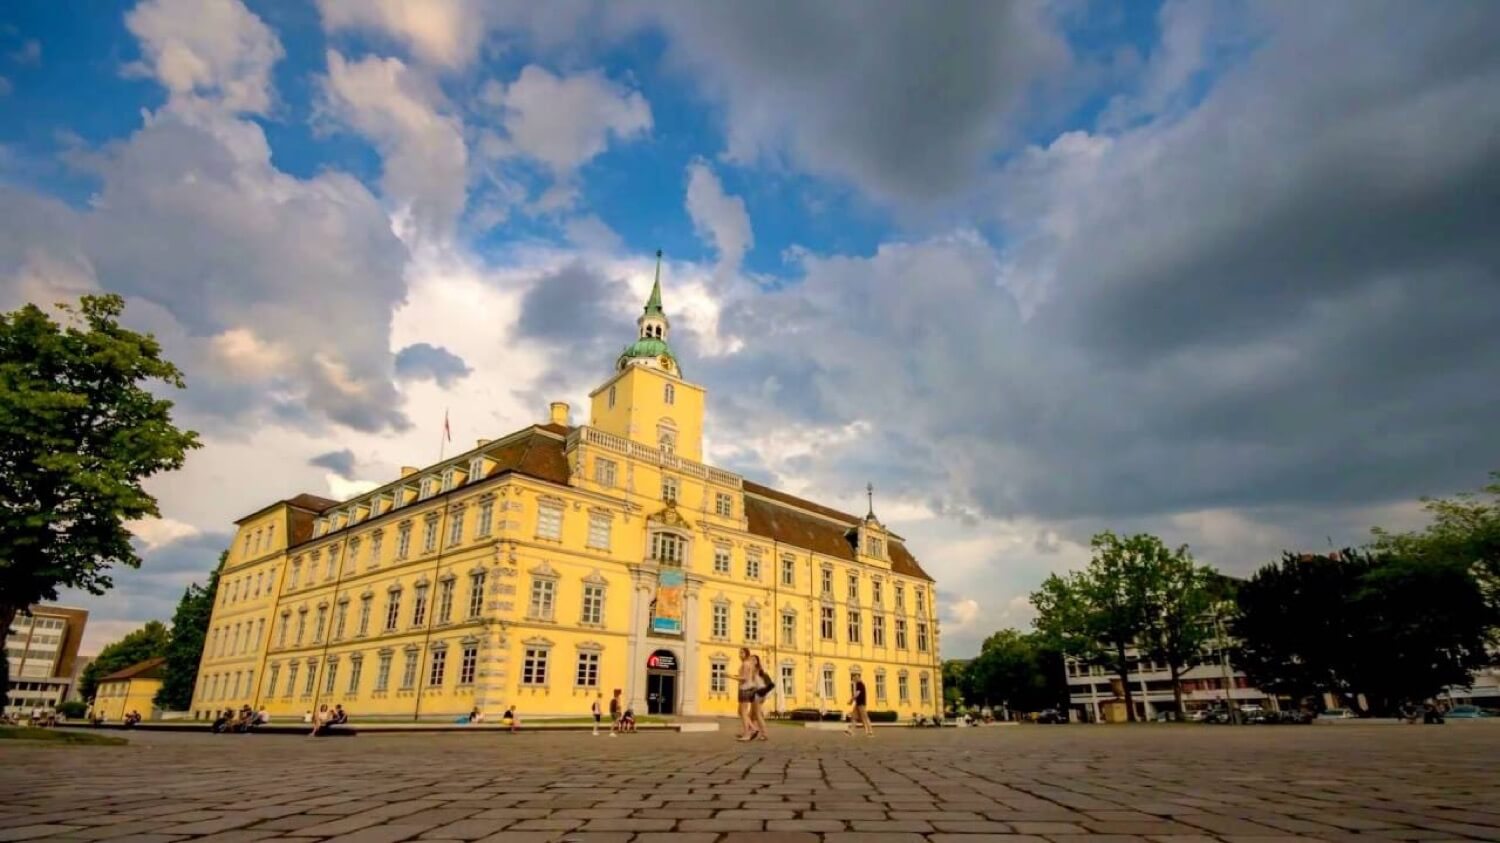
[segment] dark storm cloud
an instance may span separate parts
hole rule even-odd
[[[318,455],[309,460],[310,465],[326,468],[346,479],[352,479],[355,465],[355,458],[353,452],[347,448]]]
[[[636,336],[634,320],[640,311],[640,304],[627,310],[619,286],[625,282],[607,278],[595,267],[580,261],[575,261],[532,282],[522,302],[518,326],[523,336],[578,350],[581,359],[600,359],[617,346],[623,347]]]
[[[400,350],[395,357],[395,370],[398,378],[405,380],[419,380],[430,379],[445,388],[470,374],[472,370],[462,358],[442,347],[424,343],[416,343]]]

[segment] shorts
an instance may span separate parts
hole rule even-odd
[[[596,712],[593,716],[595,723],[597,724],[602,722],[602,715]]]
[[[757,693],[756,689],[741,689],[738,693],[738,701],[741,703],[751,703],[755,701]]]

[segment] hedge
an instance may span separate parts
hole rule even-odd
[[[869,720],[873,723],[890,723],[897,722],[899,718],[897,712],[892,710],[884,710],[880,711],[868,711]]]

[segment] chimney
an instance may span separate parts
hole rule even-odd
[[[556,425],[567,426],[570,424],[569,419],[569,405],[565,402],[552,402],[550,405],[550,423]]]
[[[477,440],[477,447],[482,447],[488,444],[493,440],[485,438],[481,438]]]
[[[411,466],[403,466],[401,469],[401,477],[404,478],[410,476],[419,472],[419,468]]]

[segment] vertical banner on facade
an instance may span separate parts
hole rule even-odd
[[[657,592],[651,626],[652,633],[681,634],[683,627],[683,609],[685,578],[683,570],[679,568],[664,568],[659,571]]]

